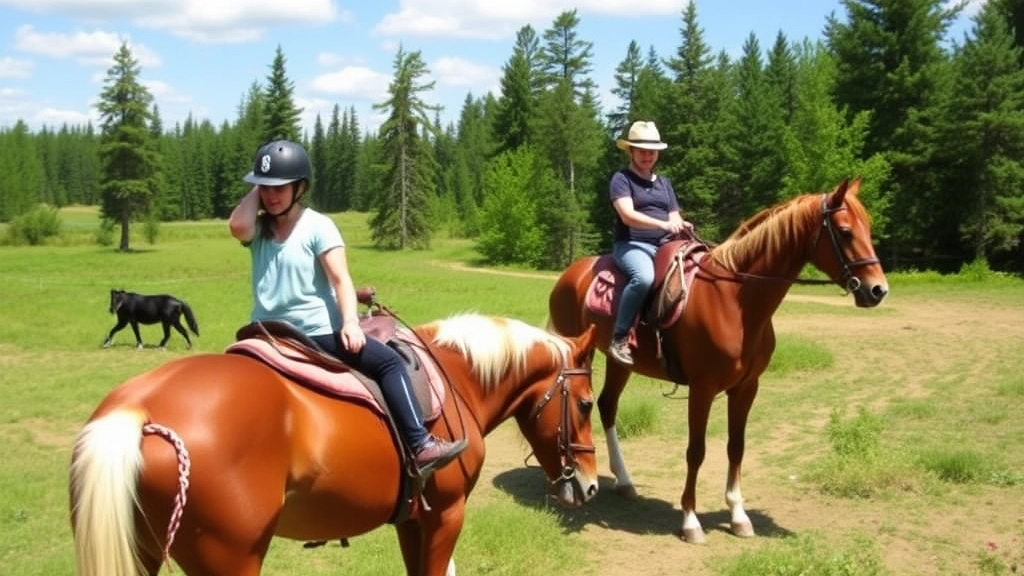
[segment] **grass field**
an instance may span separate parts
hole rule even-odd
[[[575,512],[546,508],[534,471],[523,471],[524,444],[505,426],[490,440],[486,475],[470,502],[469,518],[457,551],[460,574],[617,574],[631,568],[643,574],[1021,574],[1024,564],[1024,282],[1010,278],[945,278],[930,274],[890,276],[891,299],[874,311],[858,310],[834,288],[796,287],[776,316],[780,346],[752,414],[744,489],[759,537],[741,542],[715,529],[721,510],[725,402],[716,403],[709,432],[709,460],[702,474],[698,505],[711,536],[707,546],[682,545],[670,533],[678,528],[686,413],[679,401],[663,399],[667,385],[636,377],[627,389],[620,418],[627,460],[644,498],[635,504],[619,501],[604,478],[598,501]],[[78,208],[66,217],[67,237],[56,246],[0,247],[0,558],[0,575],[47,576],[74,572],[67,506],[67,466],[75,433],[107,391],[130,376],[187,353],[180,335],[172,335],[167,351],[135,350],[130,328],[118,334],[112,349],[99,348],[114,320],[107,310],[109,289],[173,294],[193,306],[202,332],[193,351],[219,351],[232,341],[235,329],[246,321],[250,304],[248,253],[229,237],[224,221],[162,225],[156,245],[133,237],[134,252],[123,254],[84,241],[95,231],[95,212]],[[553,273],[478,269],[478,257],[469,241],[438,238],[429,252],[380,252],[371,248],[364,214],[338,215],[349,250],[355,284],[376,286],[379,299],[412,325],[468,310],[510,316],[543,326]],[[385,528],[353,540],[352,548],[329,547],[310,552],[292,541],[275,540],[264,571],[267,575],[396,574],[402,571],[392,530]],[[150,347],[160,340],[160,327],[148,326],[142,335]],[[601,470],[607,470],[599,427],[595,426]],[[599,388],[603,371],[598,361],[593,382]]]

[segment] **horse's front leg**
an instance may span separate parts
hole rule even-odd
[[[422,514],[419,520],[406,522],[396,527],[408,576],[456,576],[455,565],[453,555],[455,546],[464,522],[464,499],[441,509],[436,508],[430,512]]]
[[[615,425],[619,400],[630,375],[630,371],[609,358],[606,362],[606,373],[604,382],[597,402],[599,414],[605,435],[609,458],[609,467],[616,480],[616,492],[622,496],[631,499],[636,499],[638,495],[625,464]]]
[[[757,394],[759,382],[756,378],[742,385],[730,389],[728,393],[728,434],[727,453],[729,461],[726,484],[725,499],[731,513],[731,527],[733,534],[739,537],[751,537],[755,534],[752,523],[743,506],[743,499],[740,486],[742,462],[745,449],[745,430],[750,410]]]
[[[681,499],[681,505],[683,513],[682,536],[685,542],[699,544],[705,542],[705,534],[696,512],[696,487],[698,474],[706,453],[706,429],[711,406],[715,396],[714,392],[691,382],[688,404],[688,427],[689,433],[686,454],[687,469],[684,489]]]

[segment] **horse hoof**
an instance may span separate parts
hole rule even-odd
[[[750,538],[756,536],[751,522],[744,522],[742,523],[732,523],[732,531],[735,536],[742,538]]]
[[[682,531],[682,537],[685,542],[692,544],[705,544],[705,535],[703,529],[698,527],[699,528],[684,528]]]
[[[631,483],[626,485],[620,485],[616,487],[616,492],[622,497],[628,500],[635,500],[639,499],[638,493],[635,488]]]

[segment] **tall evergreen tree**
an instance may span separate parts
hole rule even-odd
[[[12,129],[0,131],[0,148],[5,151],[0,157],[0,221],[8,221],[30,210],[42,201],[42,190],[45,179],[45,171],[34,140],[26,124],[18,119]]]
[[[267,80],[265,102],[265,123],[263,127],[263,143],[278,139],[284,139],[301,143],[302,131],[300,120],[302,109],[295,106],[294,99],[294,84],[287,76],[285,67],[286,59],[279,44]]]
[[[630,115],[636,95],[641,74],[644,68],[644,62],[640,50],[639,44],[634,40],[629,43],[624,59],[616,66],[613,78],[615,85],[611,90],[612,94],[620,99],[620,104],[607,115],[608,129],[613,137],[619,137],[629,126],[631,119]]]
[[[941,46],[946,32],[963,4],[947,8],[945,0],[842,0],[849,20],[845,23],[830,15],[826,27],[826,41],[836,58],[838,72],[834,94],[837,104],[851,115],[866,111],[872,113],[865,154],[885,153],[892,167],[890,186],[893,192],[890,220],[901,223],[888,243],[882,243],[880,253],[890,266],[897,268],[939,262],[950,255],[917,252],[929,244],[927,234],[937,216],[936,198],[932,192],[938,188],[935,176],[942,167],[935,164],[935,147],[939,144],[935,132],[936,118],[948,78],[948,59]]]
[[[102,164],[101,188],[102,192],[101,215],[120,224],[119,251],[130,250],[129,226],[132,220],[149,214],[150,206],[157,192],[156,178],[160,161],[149,127],[152,97],[139,80],[140,69],[126,43],[122,43],[107,74],[97,106],[101,123],[101,143],[99,151]]]
[[[388,117],[379,130],[386,164],[382,194],[376,200],[370,224],[373,241],[378,246],[388,248],[427,248],[430,242],[430,205],[436,193],[436,168],[429,144],[421,134],[421,129],[434,129],[429,113],[439,108],[425,103],[420,94],[433,90],[435,83],[421,81],[429,72],[418,50],[407,54],[400,46],[394,61],[395,74],[389,87],[389,100],[374,105],[374,109],[388,112]]]
[[[536,104],[536,98],[540,91],[541,69],[539,54],[539,41],[532,27],[527,24],[517,32],[517,38],[511,58],[503,67],[503,75],[500,81],[501,92],[493,122],[492,130],[498,143],[497,148],[498,153],[517,149],[530,140],[530,122],[534,115]]]
[[[662,133],[662,139],[670,144],[662,154],[660,169],[669,176],[680,199],[680,206],[685,216],[712,238],[716,236],[718,228],[713,207],[717,200],[717,184],[712,170],[719,164],[715,131],[719,118],[721,106],[731,98],[720,90],[721,84],[716,88],[714,61],[699,24],[695,2],[689,2],[682,15],[681,42],[674,56],[667,61],[667,66],[673,77],[672,106],[666,107],[658,117],[646,118],[656,122]]]
[[[944,144],[939,153],[947,170],[943,180],[943,200],[955,209],[941,212],[947,217],[937,221],[928,238],[939,244],[937,252],[958,254],[961,261],[995,258],[1012,261],[1019,271],[1024,265],[1024,251],[1020,250],[1024,223],[1024,71],[1021,67],[1021,52],[997,4],[988,4],[975,18],[973,35],[956,55],[954,65],[954,86],[944,110],[941,137]]]

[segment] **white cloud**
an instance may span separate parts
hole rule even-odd
[[[632,0],[501,0],[483,2],[471,0],[402,0],[400,11],[385,15],[374,30],[377,35],[391,37],[436,37],[490,39],[509,38],[526,23],[546,28],[560,13],[576,9],[581,20],[588,14],[614,15],[624,17],[661,15],[678,18],[689,0],[647,0],[643,2]]]
[[[314,92],[336,96],[343,96],[376,102],[385,99],[391,77],[363,66],[348,66],[336,71],[318,75],[311,83],[311,87]]]
[[[29,60],[17,59],[10,57],[2,57],[0,60],[0,78],[26,78],[30,76],[33,70],[34,66],[33,62]]]
[[[143,44],[134,44],[116,33],[100,31],[87,32],[81,31],[66,34],[38,32],[32,25],[22,25],[15,32],[14,46],[19,51],[46,56],[57,59],[72,59],[83,65],[100,66],[111,66],[113,57],[123,42],[127,42],[133,58],[144,68],[157,67],[162,64],[162,58]]]
[[[481,92],[492,91],[498,86],[501,73],[499,69],[474,63],[458,57],[443,57],[436,60],[429,66],[432,76],[436,78],[439,84],[461,87],[469,87]]]

